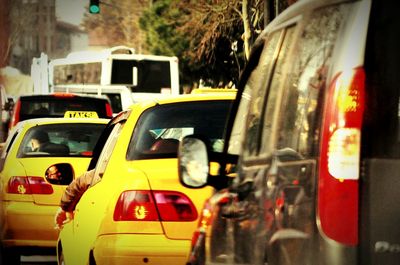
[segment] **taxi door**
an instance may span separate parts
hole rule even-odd
[[[123,126],[125,119],[120,122],[112,125],[112,130],[102,150],[95,168],[95,173],[91,184],[87,191],[84,193],[76,207],[73,221],[66,226],[62,231],[61,240],[63,255],[67,264],[87,264],[93,243],[96,238],[98,230],[106,210],[108,203],[109,196],[106,194],[112,191],[109,186],[105,183],[101,179]],[[71,238],[71,232],[73,235]]]

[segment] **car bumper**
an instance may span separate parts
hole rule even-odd
[[[54,227],[54,216],[58,207],[59,206],[53,206],[37,205],[31,202],[4,202],[5,215],[4,216],[5,220],[3,230],[3,245],[6,247],[55,247],[58,236],[58,232]]]
[[[155,235],[119,234],[117,235],[103,235],[97,238],[94,248],[94,255],[97,265],[106,264],[149,264],[172,265],[186,264],[186,263],[190,249],[191,240],[174,240],[166,238],[164,235]]]

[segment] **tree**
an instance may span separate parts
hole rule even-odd
[[[10,59],[10,55],[13,47],[19,46],[17,44],[22,42],[23,34],[26,29],[30,27],[34,24],[34,16],[30,15],[35,11],[33,5],[25,4],[21,1],[16,1],[2,0],[1,5],[2,11],[1,9],[0,15],[2,16],[1,20],[3,20],[1,32],[4,39],[2,39],[0,47],[0,67],[8,64]],[[25,56],[29,58],[29,55]]]
[[[214,85],[221,82],[226,83],[227,80],[237,81],[239,77],[241,70],[246,63],[249,57],[252,44],[263,29],[271,20],[285,9],[289,5],[293,4],[296,0],[199,0],[193,1],[188,0],[184,1],[171,2],[186,12],[182,12],[181,21],[181,26],[176,29],[189,39],[189,48],[186,52],[188,56],[191,67],[200,65],[199,71],[204,78],[209,78],[214,81]],[[236,46],[237,50],[230,48]]]
[[[191,1],[161,0],[154,3],[152,8],[145,12],[141,20],[141,27],[146,31],[147,37],[147,44],[151,52],[158,52],[162,50],[169,50],[179,57],[182,70],[183,81],[188,83],[201,79],[205,81],[207,85],[213,86],[224,85],[230,81],[237,79],[238,73],[244,61],[236,53],[242,50],[234,51],[230,48],[239,42],[241,43],[241,23],[240,12],[238,8],[240,1],[206,1]]]
[[[146,52],[146,47],[143,45],[144,41],[144,35],[139,26],[139,19],[144,9],[148,7],[152,2],[148,0],[109,0],[100,2],[101,8],[100,13],[96,14],[90,14],[89,11],[85,13],[82,24],[85,29],[103,40],[108,47],[112,46],[123,45],[135,48],[138,52],[142,53]]]
[[[185,52],[189,47],[189,39],[181,32],[176,29],[182,27],[181,15],[188,10],[179,7],[174,4],[174,0],[160,0],[153,3],[151,7],[145,11],[140,19],[140,26],[145,33],[146,31],[146,43],[148,50],[152,53],[157,55],[176,56],[179,58],[180,74],[181,84],[187,84],[191,83],[193,79],[196,79],[196,68],[190,66],[191,58],[189,58]]]

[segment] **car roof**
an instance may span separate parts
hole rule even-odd
[[[111,119],[99,118],[66,118],[60,117],[58,118],[40,118],[30,119],[19,122],[16,126],[17,127],[30,127],[38,125],[57,124],[77,123],[81,123],[102,124],[107,124],[110,120]]]
[[[144,109],[151,107],[155,105],[162,105],[167,104],[180,103],[196,101],[205,101],[228,100],[234,100],[236,96],[236,90],[232,90],[232,92],[224,92],[202,93],[188,94],[168,96],[152,99],[141,101],[130,106],[129,109],[140,107]]]
[[[62,98],[63,100],[68,98],[73,99],[84,100],[86,99],[104,101],[108,101],[108,100],[105,96],[91,95],[87,95],[72,93],[61,93],[55,92],[57,93],[45,94],[24,95],[22,95],[19,97],[21,100],[25,100],[46,99],[51,99]]]

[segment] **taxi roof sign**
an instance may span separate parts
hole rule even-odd
[[[66,111],[64,115],[64,118],[98,118],[98,114],[96,112],[90,111]]]

